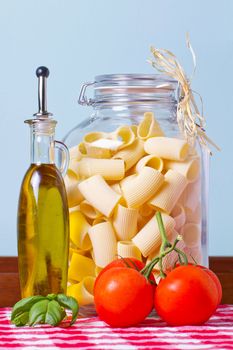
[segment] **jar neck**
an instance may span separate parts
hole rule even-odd
[[[55,155],[54,150],[54,133],[41,133],[35,132],[32,127],[31,130],[31,164],[38,164],[36,165],[45,164],[54,164],[54,159]]]

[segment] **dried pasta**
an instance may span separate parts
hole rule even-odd
[[[145,203],[145,204],[142,205],[139,209],[139,214],[143,217],[147,217],[151,216],[154,212],[154,209],[152,207]]]
[[[161,243],[161,238],[157,221],[155,216],[153,216],[151,220],[142,228],[132,240],[134,244],[138,247],[144,257],[147,257],[154,251],[158,248]],[[173,218],[170,216],[166,214],[162,214],[162,217],[167,235],[170,236],[171,233],[175,226],[175,222]]]
[[[95,207],[100,212],[107,217],[111,216],[112,212],[119,201],[121,196],[114,191],[105,181],[100,175],[95,175],[81,182],[78,186],[80,191],[85,199]]]
[[[95,278],[90,276],[87,276],[79,283],[68,286],[67,291],[67,295],[70,296],[74,297],[78,302],[80,306],[86,305],[95,303],[94,302],[94,288]]]
[[[125,171],[127,171],[137,163],[141,157],[145,154],[144,147],[144,143],[142,140],[136,139],[131,145],[123,149],[116,153],[113,157],[113,159],[120,159],[124,160],[125,164]]]
[[[120,159],[103,159],[87,158],[88,157],[84,158],[78,162],[77,171],[77,172],[79,176],[81,180],[82,179],[95,175],[100,175],[106,180],[115,180],[115,181],[123,179],[125,174],[125,170],[124,161]]]
[[[71,258],[70,265],[68,271],[68,277],[69,281],[70,279],[74,281],[80,281],[87,276],[95,276],[95,265],[92,259],[89,258],[80,254],[74,253],[73,253]]]
[[[116,183],[110,186],[116,193],[117,193],[121,195],[122,195],[121,187],[119,183]]]
[[[141,171],[135,176],[133,175],[130,181],[123,181],[121,185],[123,196],[126,201],[128,206],[132,208],[136,208],[142,205],[150,199],[160,188],[164,181],[164,176],[158,171],[152,168],[148,167],[143,167]]]
[[[118,241],[119,240],[129,240],[136,234],[137,230],[137,225],[138,209],[128,208],[121,204],[118,204],[115,210],[112,223],[116,233]]]
[[[160,189],[149,202],[151,206],[152,206],[157,209],[164,211],[169,214],[171,212],[188,183],[186,178],[181,174],[173,170],[168,170],[168,171],[165,175],[165,179],[164,183]]]
[[[102,214],[86,200],[85,200],[80,203],[80,211],[87,217],[91,219],[96,219],[102,216]]]
[[[189,248],[193,248],[199,245],[200,243],[201,235],[201,231],[199,225],[192,223],[186,223],[182,228],[181,232],[185,245]]]
[[[171,212],[171,215],[174,219],[176,224],[175,226],[175,230],[179,231],[181,227],[185,224],[186,220],[186,212],[182,205],[178,203],[177,203]]]
[[[85,135],[83,139],[83,142],[85,146],[88,157],[95,158],[111,158],[111,153],[110,149],[104,148],[98,146],[97,147],[95,142],[101,140],[99,139],[107,138],[107,134],[102,132],[93,132]]]
[[[144,112],[144,117],[140,124],[139,124],[137,132],[137,135],[140,139],[145,140],[154,136],[164,136],[164,134],[159,124],[154,117],[154,114],[151,112],[146,112],[145,114]]]
[[[70,229],[70,237],[71,241],[75,244],[75,246],[82,250],[90,249],[91,247],[91,243],[88,235],[88,231],[90,227],[90,226],[83,214],[78,210],[69,213]]]
[[[74,207],[80,204],[84,199],[84,198],[80,191],[78,187],[79,182],[77,176],[70,170],[68,170],[66,175],[64,179],[64,181],[66,189],[67,196],[69,208],[70,208]]]
[[[156,156],[161,158],[180,161],[184,161],[187,158],[189,149],[188,143],[184,140],[180,139],[164,137],[153,137],[145,141],[144,148],[146,152],[146,153],[155,155]]]
[[[95,264],[100,267],[104,267],[109,263],[116,257],[117,249],[117,244],[115,234],[111,223],[109,222],[104,222],[93,226],[88,231],[91,242],[92,242],[94,258]]]
[[[200,201],[194,210],[193,210],[187,207],[183,208],[185,209],[186,217],[186,223],[192,223],[199,224],[201,221],[201,205]]]
[[[200,158],[198,157],[191,157],[193,158],[188,158],[187,160],[182,162],[174,161],[166,161],[165,164],[165,169],[171,169],[176,171],[182,174],[186,177],[189,182],[193,182],[199,177],[200,169]]]
[[[188,184],[185,190],[182,194],[179,199],[179,201],[183,206],[192,210],[193,211],[195,210],[200,200],[201,184],[201,182],[199,178],[198,180],[192,183]]]
[[[153,155],[147,155],[139,160],[139,161],[136,165],[135,169],[138,173],[144,166],[146,166],[150,167],[161,172],[163,169],[163,161],[162,159],[157,157]]]
[[[141,260],[142,259],[140,250],[134,245],[132,241],[118,241],[117,244],[117,252],[120,257],[124,258],[131,257],[136,258],[139,260]]]
[[[122,145],[118,148],[121,149],[126,148],[126,147],[131,145],[134,141],[135,140],[135,136],[134,132],[130,126],[121,126],[123,127],[119,127],[113,134],[113,138],[119,139],[122,141]]]

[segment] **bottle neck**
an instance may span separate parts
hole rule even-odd
[[[31,163],[39,165],[40,164],[54,164],[54,134],[50,134],[38,133],[34,131],[31,130]]]

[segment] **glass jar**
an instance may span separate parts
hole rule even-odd
[[[70,150],[70,165],[66,181],[70,211],[71,253],[68,293],[76,297],[81,305],[93,304],[93,285],[96,277],[103,267],[118,255],[125,257],[130,256],[148,262],[158,253],[160,245],[154,215],[157,210],[161,211],[171,242],[178,233],[184,238],[179,244],[186,253],[190,261],[208,265],[207,237],[208,225],[207,217],[208,211],[208,184],[209,154],[196,142],[195,148],[188,146],[180,132],[177,122],[177,105],[179,98],[179,89],[178,82],[164,75],[114,74],[97,76],[94,83],[83,84],[79,99],[79,104],[93,107],[90,116],[73,129],[65,136],[64,141]],[[165,268],[170,268],[177,258],[173,255],[164,260]],[[85,92],[88,87],[94,88],[94,97],[88,99]],[[139,151],[139,143],[144,150]],[[109,239],[112,234],[116,239]]]

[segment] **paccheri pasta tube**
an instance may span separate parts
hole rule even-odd
[[[161,210],[164,224],[169,240],[173,242],[179,233],[184,239],[177,246],[198,258],[195,262],[200,263],[201,255],[200,251],[201,237],[200,225],[201,215],[200,203],[201,199],[200,166],[200,161],[197,154],[184,140],[166,137],[152,113],[145,113],[144,118],[138,125],[123,125],[110,133],[98,132],[86,134],[80,144],[70,149],[71,160],[69,170],[65,179],[70,210],[70,234],[71,238],[70,249],[69,284],[68,293],[76,298],[82,306],[93,302],[93,285],[96,277],[104,267],[118,256],[124,257],[133,257],[148,262],[159,253],[161,242],[161,238],[155,214]],[[177,260],[174,252],[164,260],[163,264],[165,269],[171,268]],[[157,265],[152,272],[158,276]]]
[[[141,260],[141,253],[138,247],[136,247],[132,241],[118,241],[117,246],[117,252],[119,256],[124,258],[129,257],[133,257],[138,259]]]
[[[148,112],[144,114],[144,118],[140,124],[139,125],[137,130],[137,134],[140,139],[145,140],[154,136],[164,136],[164,134],[159,124],[154,117],[154,116],[152,112]]]
[[[113,218],[113,226],[115,230],[117,238],[120,240],[128,240],[135,236],[137,232],[137,225],[138,211],[137,209],[129,208],[126,207],[121,204],[118,204],[115,210],[115,212]]]
[[[147,202],[158,190],[164,182],[164,176],[160,172],[149,167],[143,167],[140,172],[129,181],[122,182],[122,192],[125,199],[129,207],[133,208],[137,208]]]
[[[145,153],[144,148],[144,143],[142,140],[136,139],[131,145],[123,149],[116,153],[113,157],[115,159],[120,159],[124,160],[125,164],[125,171],[127,171],[137,163]]]
[[[70,285],[67,289],[67,295],[73,297],[77,300],[80,305],[85,305],[92,304],[94,301],[94,286],[95,278],[90,276],[86,276],[81,282]]]
[[[124,178],[125,172],[124,161],[119,159],[100,159],[88,158],[86,157],[78,162],[77,168],[77,172],[78,174],[80,179],[84,179],[94,175],[100,175],[106,180],[120,180]]]
[[[100,267],[104,267],[109,263],[116,258],[117,250],[117,243],[115,234],[111,223],[109,222],[105,222],[94,225],[90,228],[88,232],[92,243],[95,264]]]
[[[146,153],[155,155],[158,157],[171,160],[183,161],[187,158],[189,149],[189,147],[186,141],[184,140],[172,138],[164,137],[152,137],[154,138],[150,138],[145,142],[145,146],[144,146]]]
[[[161,210],[169,214],[176,204],[178,200],[188,183],[186,178],[181,174],[173,170],[168,170],[168,171],[165,175],[165,179],[164,183],[160,189],[153,197],[150,201],[150,205],[154,207],[158,210]]]
[[[111,215],[115,207],[120,200],[121,196],[114,191],[104,180],[100,175],[95,175],[81,182],[78,186],[80,191],[85,199],[90,203],[98,210],[107,217]]]
[[[159,230],[158,224],[155,216],[153,216],[149,222],[142,228],[132,240],[134,244],[138,247],[144,257],[146,257],[154,251],[161,243],[161,236]],[[162,214],[165,229],[168,235],[171,233],[175,226],[175,222],[173,218],[170,216],[166,214]]]

